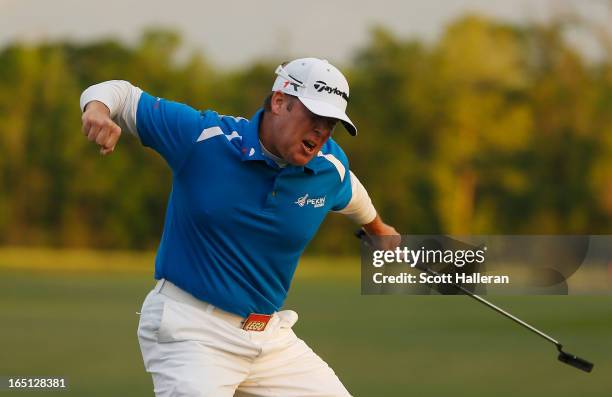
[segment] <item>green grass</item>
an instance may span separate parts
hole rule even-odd
[[[286,304],[300,313],[295,331],[332,366],[352,393],[357,396],[443,396],[611,396],[612,390],[612,297],[565,296],[547,297],[489,297],[506,309],[562,341],[569,351],[596,362],[594,373],[586,374],[558,362],[553,346],[467,297],[415,296],[360,296],[357,261],[319,260],[304,262]],[[79,272],[37,265],[35,271],[4,265],[0,254],[0,376],[62,376],[68,379],[71,390],[63,392],[18,393],[19,396],[40,395],[108,396],[112,395],[153,396],[151,382],[143,367],[136,337],[137,316],[142,300],[153,284],[152,272],[96,271]],[[323,262],[335,267],[326,273]]]

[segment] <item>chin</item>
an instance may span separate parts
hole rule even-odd
[[[297,155],[292,157],[289,161],[292,165],[297,166],[303,166],[307,164],[313,157],[313,156],[306,157],[302,155]]]
[[[303,154],[296,151],[290,151],[286,153],[283,153],[282,158],[290,164],[296,166],[302,166],[306,164],[306,163],[311,160]]]
[[[303,166],[307,164],[310,160],[311,159],[305,159],[307,160],[301,159],[296,159],[289,162],[291,165],[298,166]]]

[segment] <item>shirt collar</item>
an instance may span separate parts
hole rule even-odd
[[[254,115],[245,129],[243,135],[241,151],[242,161],[260,160],[265,162],[269,165],[279,169],[277,164],[271,159],[265,156],[262,151],[259,139],[259,127],[265,110],[261,107]],[[309,171],[315,174],[324,168],[326,162],[321,156],[321,152],[304,166],[296,166],[289,164],[283,169],[289,172],[298,172]]]
[[[259,142],[259,127],[263,114],[263,109],[259,109],[254,116],[253,116],[243,132],[241,152],[241,157],[243,161],[258,160],[266,161],[266,159],[262,152]]]

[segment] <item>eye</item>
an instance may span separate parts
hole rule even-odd
[[[333,132],[334,128],[337,123],[337,119],[330,118],[326,117],[324,117],[310,113],[311,117],[310,117],[313,124],[319,128],[316,129],[321,129],[325,131]]]
[[[334,130],[337,123],[337,119],[325,118],[321,118],[319,126],[320,124],[326,132],[327,131],[331,134]]]

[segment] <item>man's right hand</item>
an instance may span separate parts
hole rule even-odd
[[[82,116],[82,130],[89,141],[93,141],[100,146],[100,154],[105,155],[113,152],[121,134],[121,128],[111,120],[109,108],[101,102],[97,101],[91,101],[85,106],[85,110]]]

